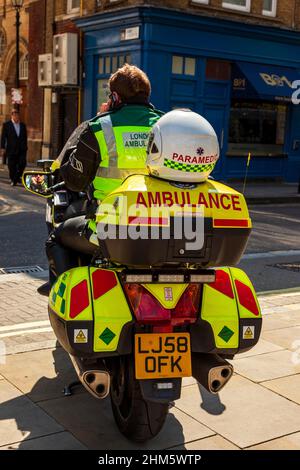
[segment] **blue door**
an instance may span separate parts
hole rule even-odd
[[[226,157],[228,138],[229,115],[230,109],[230,83],[226,81],[208,81],[205,86],[205,94],[202,109],[202,114],[210,123],[213,127],[218,137],[220,149],[220,157],[218,162],[212,175],[215,179],[220,179],[226,177]]]

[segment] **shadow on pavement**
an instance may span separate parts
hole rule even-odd
[[[221,415],[226,409],[226,407],[221,401],[219,394],[214,395],[207,391],[202,385],[198,384],[198,386],[202,400],[201,407],[204,410],[208,413],[212,415]]]
[[[182,426],[170,409],[166,423],[159,435],[151,441],[138,445],[127,440],[118,430],[113,418],[109,399],[101,400],[95,400],[82,386],[74,387],[72,396],[64,397],[62,393],[63,387],[77,379],[68,354],[57,344],[56,349],[52,351],[53,357],[53,366],[57,377],[51,378],[45,376],[40,378],[26,395],[19,395],[18,390],[6,381],[1,381],[7,388],[5,401],[5,391],[0,410],[0,445],[13,449],[44,449],[66,449],[62,436],[68,434],[73,440],[72,445],[79,448],[85,446],[89,449],[107,450],[120,449],[161,449],[183,444],[185,440]],[[8,431],[6,437],[3,431],[5,427],[5,421],[8,421]]]

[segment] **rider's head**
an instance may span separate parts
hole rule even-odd
[[[148,155],[147,164],[150,174],[163,179],[181,182],[201,182],[205,181],[213,170],[219,157],[219,148],[218,139],[213,128],[205,118],[189,110],[182,109],[178,109],[165,114],[155,125],[150,134],[147,153]]]
[[[150,82],[146,74],[136,66],[126,64],[117,70],[109,79],[109,86],[111,93],[111,97],[114,96],[116,100],[119,100],[119,103],[148,103],[150,98],[151,90]]]

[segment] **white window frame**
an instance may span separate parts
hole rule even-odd
[[[29,57],[28,53],[25,53],[21,58],[19,64],[19,72],[20,80],[28,80],[29,76]]]
[[[69,14],[78,13],[80,10],[80,4],[79,6],[74,8],[72,5],[72,0],[68,0],[67,3],[67,14]]]
[[[202,4],[209,4],[209,0],[191,0],[191,3]]]
[[[222,3],[222,7],[238,11],[249,12],[251,11],[251,0],[246,0],[246,4],[245,6],[228,3],[228,1],[224,0]]]
[[[276,17],[277,13],[277,0],[272,0],[272,9],[271,11],[267,10],[263,10],[262,13],[264,16],[275,17]]]

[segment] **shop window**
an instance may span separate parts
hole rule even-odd
[[[244,101],[234,100],[231,107],[228,156],[245,156],[250,152],[255,156],[259,157],[276,156],[282,156],[284,152],[284,147],[287,117],[287,105],[269,102],[255,101]]]
[[[172,58],[172,73],[175,74],[180,75],[195,76],[196,72],[196,59],[194,58],[189,57],[177,56],[174,55]]]
[[[125,63],[131,63],[131,56],[130,54],[124,55],[126,54],[122,55],[118,55],[102,57],[99,58],[99,64],[98,71],[99,75],[110,75],[110,74],[115,72],[118,68],[122,67]]]
[[[263,12],[262,10],[263,15],[275,17],[277,13],[277,0],[263,0]]]
[[[4,53],[4,52],[6,48],[6,36],[3,30],[0,30],[0,59]]]
[[[68,0],[67,5],[67,13],[70,14],[74,13],[78,13],[80,9],[80,0]]]
[[[222,6],[225,8],[227,8],[242,11],[246,12],[250,12],[251,8],[251,0],[225,0],[222,2]]]
[[[19,68],[20,81],[21,80],[28,80],[29,70],[29,65],[28,54],[24,54],[20,61]]]
[[[206,79],[211,80],[230,80],[231,78],[231,63],[226,61],[211,59],[207,59],[206,64]]]

